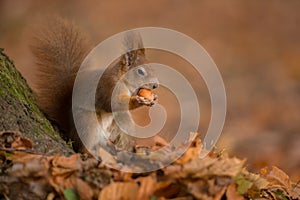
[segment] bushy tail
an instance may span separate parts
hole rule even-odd
[[[37,60],[38,69],[37,70],[36,85],[38,100],[38,104],[42,110],[50,119],[54,121],[65,131],[69,131],[71,105],[72,91],[77,71],[78,71],[80,66],[88,51],[87,41],[85,35],[82,35],[78,28],[71,23],[63,19],[55,17],[48,20],[46,22],[34,37],[34,42],[31,49]]]

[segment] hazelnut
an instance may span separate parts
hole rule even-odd
[[[145,98],[150,100],[151,101],[155,100],[154,99],[154,96],[152,90],[146,89],[140,89],[138,93],[138,95]]]

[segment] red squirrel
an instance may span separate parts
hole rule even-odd
[[[43,27],[41,34],[36,34],[32,50],[37,60],[37,71],[36,92],[39,106],[46,116],[57,124],[62,131],[64,140],[71,140],[75,151],[81,152],[85,151],[85,147],[79,137],[78,132],[75,127],[72,112],[72,94],[74,82],[79,69],[90,48],[86,40],[86,38],[76,26],[68,21],[60,18],[54,18],[47,22],[47,27]],[[157,96],[153,93],[148,98],[141,96],[142,92],[133,88],[132,83],[141,80],[151,80],[150,84],[140,85],[140,89],[152,90],[158,87],[158,81],[146,58],[145,51],[141,37],[134,34],[129,34],[125,40],[125,47],[128,51],[119,58],[104,71],[96,91],[95,104],[96,111],[98,118],[98,124],[94,122],[90,122],[89,119],[92,114],[90,110],[84,110],[80,111],[84,130],[80,130],[90,140],[98,133],[95,127],[101,125],[109,141],[118,147],[131,151],[133,150],[135,143],[131,136],[124,133],[122,131],[115,122],[112,115],[111,100],[112,92],[117,83],[126,72],[133,71],[123,84],[120,91],[118,91],[118,102],[122,109],[134,109],[143,106],[152,106],[157,100]],[[104,126],[104,120],[106,124],[104,128]]]

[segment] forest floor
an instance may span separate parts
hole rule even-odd
[[[262,168],[258,174],[250,173],[245,166],[245,160],[230,156],[225,152],[211,152],[202,159],[198,156],[202,149],[201,141],[197,137],[182,157],[168,166],[152,172],[142,173],[127,173],[107,167],[94,158],[90,158],[81,154],[74,154],[68,157],[57,154],[52,156],[44,155],[35,153],[33,143],[19,132],[9,131],[0,133],[0,199],[65,199],[69,200],[86,199],[112,200],[125,199],[131,200],[140,199],[162,200],[171,199],[177,200],[192,199],[220,200],[226,199],[230,200],[249,199],[300,199],[300,188],[299,183],[294,183],[290,180],[289,176],[277,167]]]

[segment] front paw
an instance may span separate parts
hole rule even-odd
[[[151,94],[153,95],[153,102],[156,103],[158,99],[158,97],[155,93]]]
[[[138,104],[148,106],[152,106],[156,103],[155,102],[154,100],[151,100],[147,98],[140,96],[136,96],[135,98]]]

